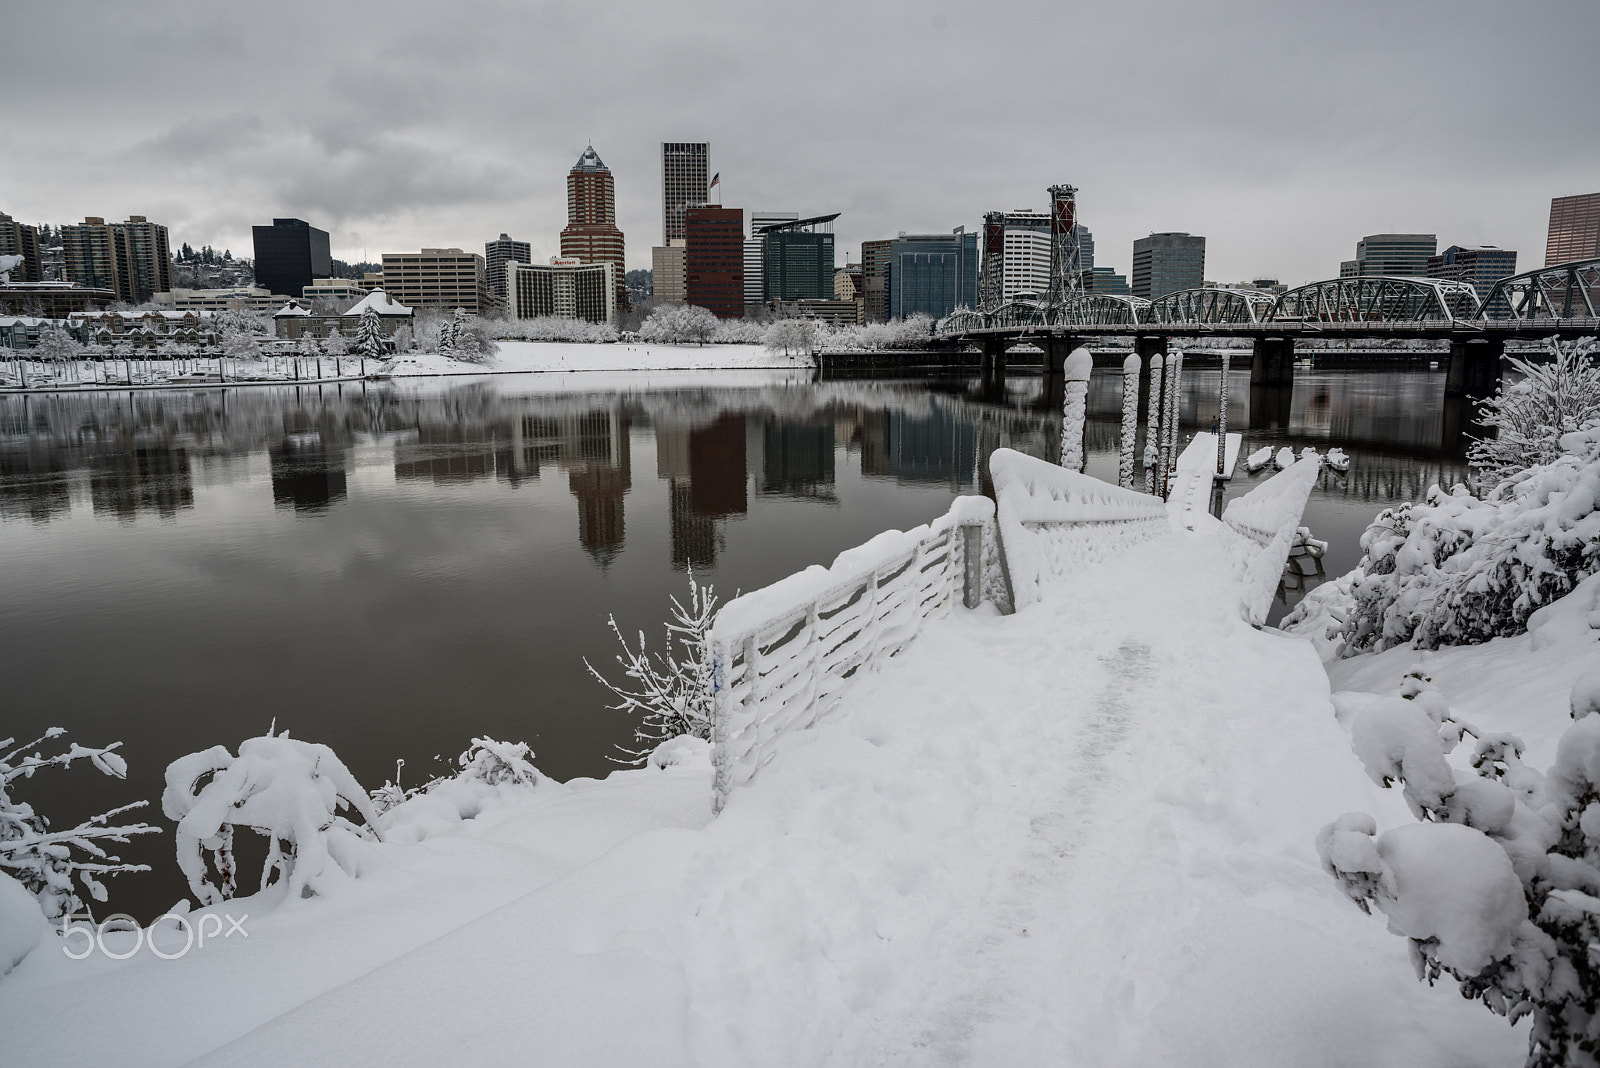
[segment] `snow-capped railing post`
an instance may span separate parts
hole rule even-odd
[[[983,564],[982,541],[982,523],[964,522],[960,527],[962,539],[963,585],[963,606],[969,608],[976,608],[982,600],[982,574]]]
[[[1132,353],[1124,360],[1123,367],[1122,415],[1119,462],[1119,485],[1125,488],[1134,488],[1134,449],[1137,430],[1138,404],[1138,385],[1141,361],[1137,353]]]
[[[1059,465],[1068,470],[1082,472],[1084,465],[1084,448],[1086,425],[1087,388],[1092,369],[1092,355],[1087,348],[1079,347],[1065,359],[1063,371],[1064,385],[1063,430]]]
[[[1257,627],[1263,623],[1286,564],[1305,507],[1320,471],[1321,460],[1305,457],[1228,504],[1221,517],[1224,527],[1236,535],[1235,544],[1239,547],[1236,558],[1244,584],[1241,612],[1246,621]]]
[[[1146,470],[1145,491],[1148,495],[1156,492],[1156,479],[1158,474],[1162,419],[1164,408],[1162,403],[1164,383],[1162,354],[1157,353],[1151,357],[1149,367],[1149,391],[1146,420],[1146,444],[1143,461]]]
[[[963,602],[975,606],[982,591],[982,525],[993,517],[993,502],[981,497],[963,497],[933,523],[909,532],[890,531],[839,555],[830,568],[814,567],[727,603],[718,613],[710,635],[715,693],[713,705],[714,808],[720,812],[732,788],[748,780],[773,755],[772,748],[780,736],[809,726],[841,699],[852,677],[874,671],[916,638],[923,622],[948,612],[960,589]]]
[[[1165,498],[1168,492],[1168,482],[1175,468],[1181,409],[1181,381],[1183,354],[1181,350],[1170,353],[1169,360],[1167,400],[1168,408],[1165,420],[1165,427],[1162,472],[1161,495]]]
[[[1227,443],[1227,421],[1229,350],[1223,349],[1219,391],[1219,401],[1216,474],[1219,479],[1227,475],[1226,457]]]

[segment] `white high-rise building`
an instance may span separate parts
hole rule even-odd
[[[762,227],[778,223],[799,221],[798,212],[752,211],[750,213],[750,236],[746,239],[743,252],[745,305],[749,306],[764,303],[764,238],[759,234]]]
[[[980,275],[980,302],[1009,301],[1020,295],[1036,295],[1042,299],[1049,293],[1052,257],[1050,217],[1044,213],[1019,209],[1008,213],[993,212],[986,215],[983,236],[984,261]]]

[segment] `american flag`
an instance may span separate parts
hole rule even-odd
[[[713,175],[708,188],[715,187],[719,184],[720,176],[720,172],[718,172]]]

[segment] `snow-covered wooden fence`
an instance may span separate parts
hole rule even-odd
[[[715,683],[713,738],[715,809],[720,811],[732,789],[746,781],[771,757],[774,743],[784,734],[808,727],[840,700],[853,677],[874,670],[912,641],[925,621],[945,613],[956,599],[976,608],[984,585],[984,530],[993,528],[994,503],[983,497],[961,497],[934,522],[905,532],[889,531],[839,555],[830,567],[816,566],[728,602],[719,610],[710,635]]]
[[[1170,530],[1166,506],[1160,498],[1126,488],[1007,449],[996,449],[989,460],[998,503],[997,524],[1002,564],[1012,611],[1038,601],[1044,588],[1089,564],[1111,557],[1129,546]]]
[[[1260,625],[1265,619],[1289,556],[1305,508],[1320,471],[1321,459],[1309,457],[1297,461],[1244,495],[1228,503],[1222,514],[1222,523],[1233,534],[1235,563],[1243,586],[1242,614],[1253,625]]]

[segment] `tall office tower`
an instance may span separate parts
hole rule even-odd
[[[863,241],[861,248],[862,264],[862,289],[865,321],[870,323],[887,321],[889,316],[887,283],[890,251],[893,240]]]
[[[0,213],[0,256],[14,255],[23,257],[22,265],[9,273],[12,282],[43,282],[42,263],[37,231],[34,226],[16,222],[8,214]]]
[[[1084,272],[1081,277],[1082,287],[1086,292],[1101,294],[1131,296],[1132,294],[1126,277],[1110,266],[1097,266]]]
[[[979,261],[977,235],[958,230],[950,234],[902,235],[891,243],[887,279],[890,319],[901,319],[920,312],[939,320],[959,307],[975,308],[977,304]]]
[[[1073,229],[1077,239],[1079,250],[1080,268],[1081,272],[1092,272],[1094,268],[1095,247],[1092,232],[1080,223],[1075,225]]]
[[[678,241],[672,245],[652,247],[652,297],[656,302],[682,304],[686,301],[685,278],[685,260],[686,250],[684,241]]]
[[[1453,245],[1440,254],[1428,258],[1427,277],[1461,281],[1473,284],[1481,301],[1496,281],[1516,273],[1517,253],[1513,250],[1505,250],[1492,245],[1470,246]]]
[[[484,256],[457,248],[425,248],[416,253],[384,253],[381,258],[384,290],[392,300],[409,307],[431,307],[449,310],[460,308],[472,314],[482,313],[491,303],[487,287]]]
[[[671,246],[673,241],[685,239],[684,212],[687,207],[703,205],[709,202],[709,144],[701,142],[662,142],[661,146],[663,195],[663,246]]]
[[[1366,236],[1357,243],[1355,260],[1341,262],[1340,277],[1377,276],[1402,277],[1426,277],[1428,261],[1437,252],[1437,239],[1435,234],[1376,234]]]
[[[1205,238],[1182,232],[1161,232],[1134,241],[1131,295],[1153,300],[1172,292],[1202,288],[1204,275]]]
[[[1552,198],[1551,205],[1545,266],[1600,257],[1600,193]]]
[[[763,297],[765,301],[832,300],[835,263],[835,236],[831,229],[839,213],[769,225],[764,229],[763,282]]]
[[[514,240],[504,232],[498,238],[485,244],[486,281],[490,294],[503,305],[507,299],[506,268],[507,263],[531,264],[531,243]]]
[[[763,266],[765,242],[763,231],[767,226],[799,220],[798,212],[752,211],[750,215],[749,235],[744,244],[744,285],[746,306],[759,305],[764,301],[764,279]]]
[[[624,235],[616,226],[614,183],[612,175],[590,145],[583,153],[567,176],[568,226],[562,230],[560,245],[562,258],[575,258],[585,263],[609,262],[613,264],[616,290],[616,308],[623,309],[629,307],[625,281]]]
[[[685,212],[685,295],[688,304],[707,308],[720,318],[738,318],[744,315],[745,299],[743,268],[744,215],[742,209],[713,206],[688,207]]]
[[[130,216],[126,222],[107,224],[102,217],[86,217],[84,223],[62,226],[66,279],[84,286],[113,290],[121,301],[137,305],[149,301],[155,293],[171,291],[171,262],[167,226],[150,222],[143,216]]]
[[[1052,259],[1051,215],[1019,209],[1012,212],[992,212],[984,214],[983,261],[980,278],[980,301],[985,305],[1013,300],[1020,295],[1043,298],[1049,291]]]
[[[328,278],[332,272],[329,233],[296,218],[275,218],[271,226],[252,226],[256,284],[272,293],[298,297],[317,278]]]

